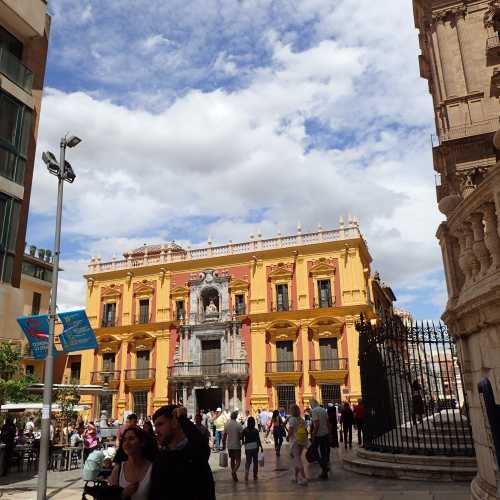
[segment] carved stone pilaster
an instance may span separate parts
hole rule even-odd
[[[490,255],[484,241],[484,237],[483,214],[480,212],[471,213],[471,224],[474,240],[473,239],[472,250],[480,266],[479,273],[483,277],[487,272],[491,264]]]
[[[475,277],[476,277],[480,270],[480,265],[474,254],[473,249],[474,234],[473,233],[470,222],[466,221],[463,225],[463,228],[465,236],[465,248],[466,264],[470,278],[470,281],[473,281]]]
[[[498,232],[498,223],[494,204],[490,202],[485,204],[483,207],[484,212],[485,232],[485,236],[484,238],[485,244],[489,251],[491,256],[491,271],[500,268],[500,238]]]

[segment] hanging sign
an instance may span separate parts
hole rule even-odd
[[[48,315],[38,315],[34,316],[25,316],[16,318],[18,323],[23,331],[29,343],[31,352],[35,359],[45,359],[47,355],[49,326]],[[55,354],[55,348],[53,350]]]
[[[79,310],[60,313],[58,315],[64,327],[63,333],[59,337],[64,351],[65,353],[98,348],[97,341],[94,332],[91,327],[87,316],[85,310]]]

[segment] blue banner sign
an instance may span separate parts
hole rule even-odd
[[[98,347],[97,341],[94,333],[91,327],[87,316],[85,310],[79,310],[60,313],[58,315],[64,327],[63,333],[60,335],[60,339],[64,353],[90,349],[97,349]]]
[[[38,315],[34,316],[25,316],[16,318],[18,323],[23,331],[29,343],[31,352],[35,359],[44,359],[47,355],[49,326],[48,315]]]

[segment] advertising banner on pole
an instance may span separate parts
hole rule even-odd
[[[17,321],[24,333],[29,343],[30,349],[32,354],[35,359],[45,359],[47,355],[49,326],[48,315],[37,315],[35,316],[25,316],[16,318]]]
[[[79,310],[60,313],[58,315],[64,327],[63,333],[60,335],[60,339],[64,353],[90,349],[97,349],[98,347],[97,341],[94,333],[91,327],[87,316],[85,310]]]

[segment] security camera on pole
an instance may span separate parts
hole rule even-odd
[[[49,318],[49,328],[47,352],[45,365],[42,414],[39,465],[39,473],[37,493],[37,500],[46,500],[47,476],[49,461],[50,431],[51,408],[52,404],[54,345],[54,336],[56,316],[58,276],[59,264],[62,208],[63,204],[63,189],[64,181],[73,183],[76,176],[70,164],[65,161],[65,152],[67,147],[72,148],[78,145],[82,140],[75,136],[64,136],[60,142],[60,160],[58,164],[54,154],[50,152],[44,152],[42,157],[50,173],[58,177],[58,191],[55,236],[53,258],[53,270]]]

